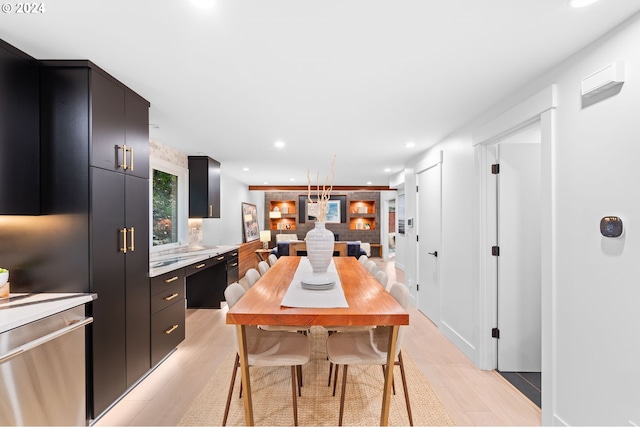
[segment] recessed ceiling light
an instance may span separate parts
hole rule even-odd
[[[203,9],[207,9],[213,7],[215,0],[191,0],[194,5],[198,7]]]
[[[369,181],[368,180],[367,185],[372,185],[372,183],[373,182]]]
[[[384,172],[389,172],[392,170],[390,168],[386,168],[385,167]]]
[[[245,171],[249,171],[249,168],[247,167],[245,167],[241,170]]]
[[[286,145],[285,144],[284,142],[279,140],[280,141],[276,141],[274,145],[275,145],[276,148],[282,148]]]
[[[269,183],[266,181],[264,181],[263,184],[266,185]]]
[[[405,142],[405,147],[407,148],[411,148],[415,146],[415,143],[413,142],[407,142],[406,144]]]
[[[592,4],[598,1],[599,0],[569,0],[569,6],[575,8],[579,8],[587,6]]]
[[[295,181],[295,178],[290,178],[290,180],[291,182]]]

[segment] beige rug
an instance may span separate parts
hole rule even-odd
[[[327,387],[329,363],[326,359],[325,347],[326,333],[323,329],[314,327],[311,332],[312,344],[311,361],[303,367],[303,380],[302,397],[298,397],[298,416],[300,425],[337,425],[338,420],[341,379],[341,370],[336,396],[332,397],[332,387]],[[254,420],[256,425],[293,425],[290,367],[277,368],[250,368],[253,397]],[[380,366],[349,366],[343,425],[379,425],[380,408],[382,400],[383,374]],[[179,425],[221,425],[235,354],[229,354],[223,363],[180,420]],[[414,425],[456,425],[451,418],[426,379],[409,355],[403,352]],[[389,425],[409,425],[400,376],[400,371],[397,367],[394,373],[397,394],[392,396]],[[245,424],[243,400],[238,398],[240,375],[239,370],[227,425],[237,426]]]

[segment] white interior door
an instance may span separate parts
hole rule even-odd
[[[514,142],[505,141],[499,144],[498,153],[500,168],[498,179],[498,243],[500,250],[498,261],[498,326],[500,333],[498,344],[498,369],[502,371],[531,372],[541,372],[541,239],[540,220],[541,216],[540,197],[540,143],[521,143],[517,138]]]
[[[418,219],[417,223],[419,228],[418,253],[418,309],[437,325],[440,325],[440,306],[439,261],[440,252],[441,238],[441,168],[440,163],[418,174]]]

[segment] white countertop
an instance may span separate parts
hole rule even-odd
[[[179,269],[206,259],[211,258],[230,251],[237,250],[239,246],[218,246],[214,247],[193,250],[187,250],[159,256],[150,256],[150,265],[149,276],[154,277]]]
[[[8,300],[0,300],[0,333],[10,330],[77,306],[85,304],[94,300],[98,296],[95,294],[81,293],[48,293],[26,294],[12,293]]]

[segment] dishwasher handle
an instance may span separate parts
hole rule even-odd
[[[87,325],[93,322],[93,317],[87,317],[82,320],[74,322],[63,328],[43,336],[12,350],[0,355],[0,364],[1,364],[10,360],[25,352],[71,332]]]

